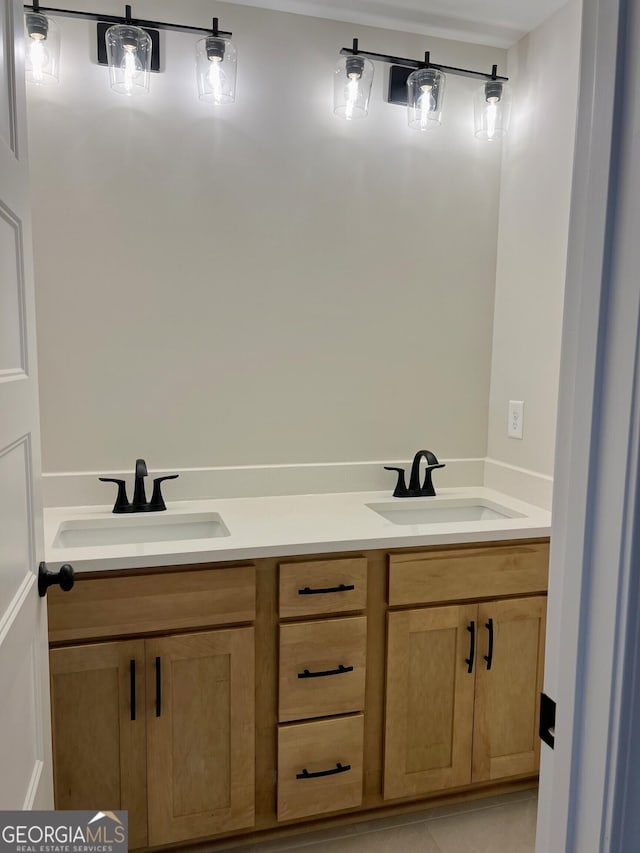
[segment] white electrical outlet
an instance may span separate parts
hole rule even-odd
[[[524,402],[520,401],[510,400],[508,406],[508,425],[507,434],[509,438],[523,439],[523,432]]]

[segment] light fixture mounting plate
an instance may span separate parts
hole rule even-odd
[[[98,64],[103,65],[108,65],[107,53],[105,35],[106,31],[114,24],[100,21],[97,24],[97,56]],[[159,30],[141,27],[150,37],[152,42],[151,65],[150,71],[154,72],[160,72],[160,35]],[[135,23],[131,25],[137,26]]]
[[[390,69],[388,94],[387,99],[388,103],[399,105],[406,106],[408,102],[407,93],[407,80],[410,74],[417,69],[399,65],[392,65]]]

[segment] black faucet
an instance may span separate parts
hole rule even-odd
[[[148,474],[146,463],[144,459],[136,459],[135,475],[134,492],[131,512],[138,511],[147,506],[147,501],[144,482],[144,479]]]
[[[432,473],[434,469],[446,467],[444,463],[439,463],[435,455],[430,450],[420,450],[414,457],[411,469],[409,488],[407,488],[405,478],[405,469],[391,466],[384,466],[386,470],[396,471],[398,475],[396,487],[393,493],[394,497],[408,498],[413,497],[432,497],[436,495],[435,489],[432,482]],[[421,487],[420,483],[420,462],[424,458],[427,463],[424,480]]]
[[[118,487],[117,497],[113,509],[113,513],[132,513],[162,511],[167,509],[161,491],[161,483],[166,480],[175,479],[179,476],[178,474],[168,475],[154,479],[154,485],[151,500],[147,502],[144,479],[148,474],[146,463],[144,459],[137,459],[136,463],[133,502],[129,502],[126,492],[126,485],[124,480],[105,477],[100,477],[99,481],[116,483]]]

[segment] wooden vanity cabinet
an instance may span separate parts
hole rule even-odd
[[[539,766],[538,711],[543,679],[546,595],[389,611],[386,675],[384,798],[417,797],[438,791],[483,782],[536,774]],[[515,547],[494,546],[482,549],[472,565],[473,550],[392,555],[389,568],[389,603],[395,605],[468,598],[470,588],[478,599],[481,595],[544,592],[547,584],[547,545],[534,543]],[[473,575],[468,585],[460,582],[464,573]]]
[[[70,594],[53,587],[48,594],[55,803],[58,809],[128,809],[131,849],[249,840],[261,834],[298,832],[311,821],[349,822],[382,808],[423,808],[438,795],[458,799],[533,785],[539,765],[538,706],[543,664],[548,542],[531,540],[351,554],[259,559],[252,565],[208,565],[80,574]]]
[[[253,827],[255,812],[255,628],[251,625],[168,634],[171,625],[208,625],[255,616],[255,576],[252,566],[204,571],[124,577],[79,579],[74,590],[79,598],[54,596],[50,607],[52,636],[101,636],[108,631],[107,618],[111,620],[111,632],[161,630],[163,635],[55,647],[50,652],[55,808],[129,810],[129,847],[159,846]],[[130,579],[141,617],[137,620],[130,600],[118,608],[124,584]],[[179,596],[159,595],[158,588],[179,589]],[[90,604],[78,611],[78,600]]]

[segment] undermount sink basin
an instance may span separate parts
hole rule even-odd
[[[80,519],[63,522],[58,529],[54,543],[54,547],[66,548],[137,544],[214,538],[231,535],[218,513],[197,513],[169,516],[163,513],[155,513],[151,515],[138,514],[126,515],[115,515],[108,518],[94,519]]]
[[[478,498],[450,499],[427,498],[423,499],[407,498],[390,503],[368,504],[366,506],[392,523],[401,525],[434,524],[476,521],[492,521],[523,517],[523,515],[486,499]]]

